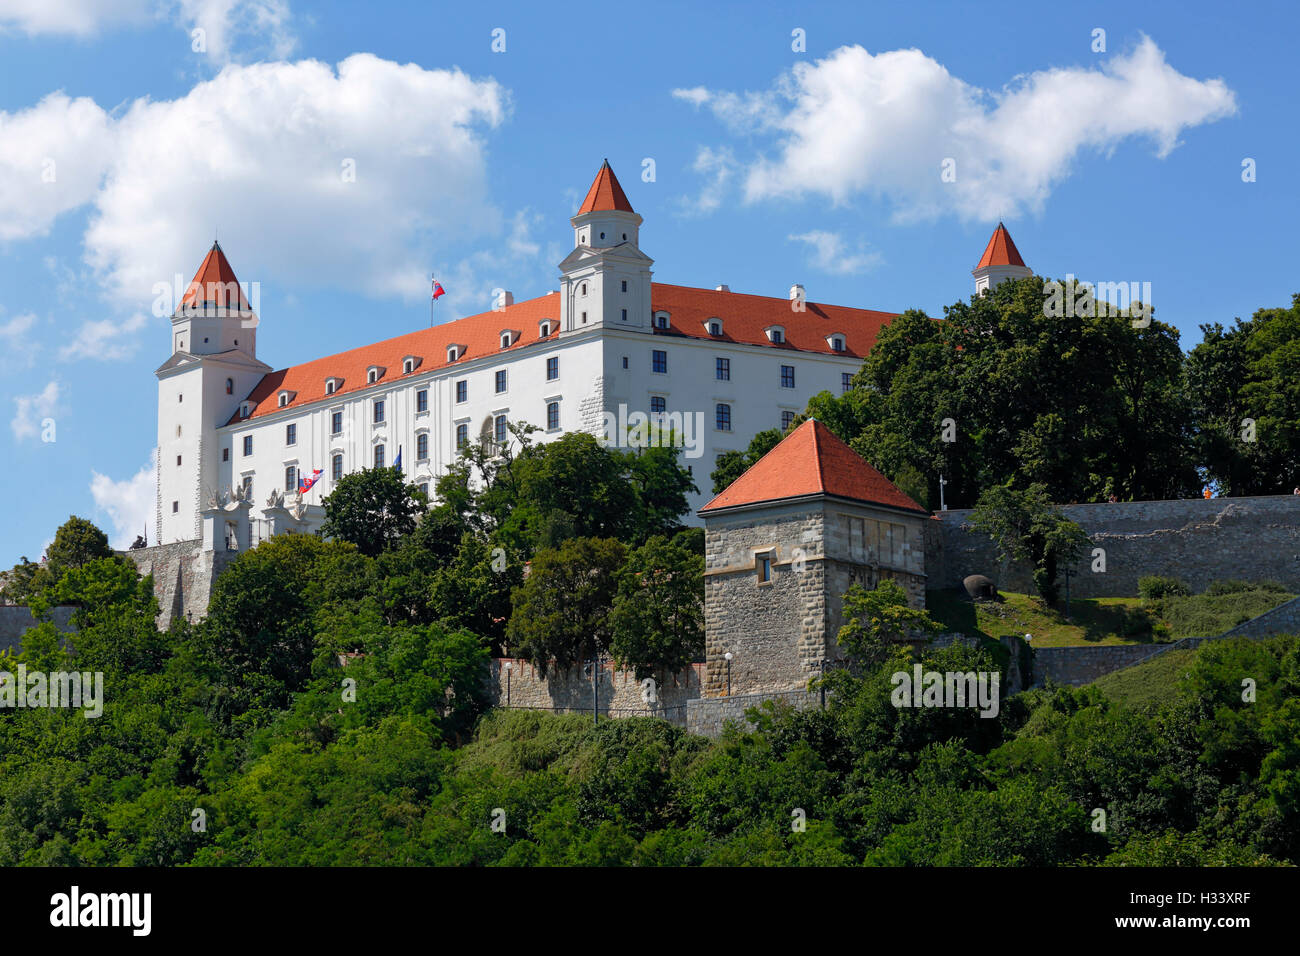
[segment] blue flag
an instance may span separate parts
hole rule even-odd
[[[399,450],[396,457],[394,461],[394,468],[401,471],[401,463],[402,449],[399,444]]]

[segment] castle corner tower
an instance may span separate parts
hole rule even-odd
[[[979,295],[995,287],[1003,281],[1031,276],[1033,272],[1025,263],[1004,224],[999,222],[990,239],[978,264],[971,274],[975,277],[975,293]]]

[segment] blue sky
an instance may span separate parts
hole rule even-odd
[[[782,296],[798,281],[812,300],[894,311],[917,306],[933,314],[972,291],[970,272],[1000,215],[1035,272],[1095,281],[1150,281],[1156,317],[1180,328],[1185,349],[1200,341],[1196,326],[1287,303],[1300,286],[1297,270],[1296,85],[1289,64],[1300,18],[1290,4],[1252,4],[1247,13],[1216,3],[968,4],[608,4],[563,10],[538,4],[304,3],[291,0],[0,0],[0,456],[0,566],[40,552],[69,513],[91,517],[123,545],[152,517],[157,367],[169,355],[168,321],[153,314],[156,282],[189,281],[216,233],[241,280],[260,286],[259,358],[278,368],[427,325],[427,274],[435,270],[449,293],[437,305],[440,321],[487,309],[494,287],[528,298],[556,287],[556,265],[572,246],[568,219],[606,156],[645,222],[640,236],[660,281]],[[1244,159],[1256,160],[1256,182],[1242,182]],[[955,160],[956,182],[941,181],[943,160]],[[55,441],[42,441],[43,420],[54,419]]]

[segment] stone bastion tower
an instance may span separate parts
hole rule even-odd
[[[855,582],[872,589],[881,579],[894,578],[904,587],[913,606],[923,607],[926,581],[924,535],[929,514],[818,421],[808,419],[700,511],[705,527],[705,578],[706,660],[705,697],[801,689],[820,672],[822,660],[842,657],[835,639],[842,622],[842,594]]]

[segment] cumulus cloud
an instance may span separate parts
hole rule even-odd
[[[1146,139],[1161,158],[1175,148],[1183,131],[1236,113],[1236,97],[1221,79],[1198,80],[1177,72],[1151,38],[1143,37],[1131,52],[1111,57],[1095,68],[1056,68],[1020,76],[1001,90],[987,91],[961,81],[938,62],[915,49],[870,54],[860,46],[844,46],[819,61],[799,64],[767,91],[743,94],[695,89],[674,91],[678,98],[712,111],[730,130],[774,140],[744,165],[742,192],[747,202],[819,194],[838,204],[862,194],[890,201],[901,220],[951,214],[980,220],[1038,209],[1085,152],[1108,154],[1129,139]],[[950,160],[956,181],[941,180],[944,161]]]
[[[108,319],[87,321],[82,323],[69,342],[59,350],[59,358],[64,360],[85,359],[101,361],[114,361],[129,357],[136,351],[139,341],[131,336],[146,326],[151,318],[148,313],[138,312],[124,320]]]
[[[116,480],[92,470],[90,490],[97,509],[108,516],[114,530],[110,537],[112,547],[125,550],[136,537],[148,528],[151,534],[156,507],[156,449],[150,456],[150,462],[130,478]]]
[[[792,234],[787,239],[807,244],[810,249],[810,263],[815,269],[835,275],[855,275],[868,271],[883,262],[880,253],[867,251],[859,242],[854,248],[838,233],[821,230],[813,230],[800,234]]]
[[[23,313],[6,320],[2,317],[4,310],[0,307],[0,368],[27,367],[33,365],[40,350],[40,345],[32,333],[36,323],[36,316],[32,313]]]
[[[316,287],[412,298],[424,295],[429,261],[461,251],[474,238],[502,230],[502,216],[488,200],[482,130],[501,124],[508,110],[507,94],[494,80],[476,80],[457,70],[429,70],[358,53],[333,68],[318,61],[230,66],[174,101],[137,100],[112,117],[90,101],[54,93],[27,111],[0,115],[0,239],[42,234],[59,214],[87,203],[93,209],[84,241],[86,259],[107,298],[127,311],[153,300],[155,283],[189,280],[217,229],[241,281],[307,282]],[[55,184],[40,183],[43,158],[57,159]]]
[[[20,32],[30,36],[48,35],[67,36],[85,39],[114,28],[147,25],[156,22],[170,22],[190,35],[193,48],[195,30],[201,30],[202,48],[194,51],[208,55],[219,65],[230,59],[236,36],[258,49],[264,48],[275,57],[285,57],[297,43],[289,28],[290,8],[286,0],[0,0],[0,32]]]
[[[15,414],[10,423],[16,440],[34,439],[41,433],[43,419],[54,418],[62,411],[59,402],[61,390],[57,380],[51,380],[41,392],[27,395],[19,395],[14,398]]]

